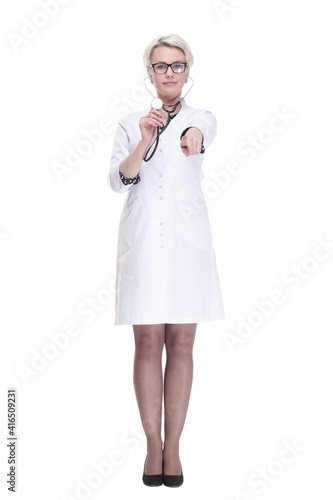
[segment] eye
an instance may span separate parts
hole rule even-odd
[[[157,70],[164,70],[166,67],[166,65],[164,64],[159,64],[156,66]]]
[[[177,62],[172,65],[173,71],[177,73],[177,72],[180,73],[184,72],[185,68],[185,67],[184,63],[179,62],[178,64]]]

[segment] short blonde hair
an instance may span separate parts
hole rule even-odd
[[[186,61],[189,69],[193,65],[194,59],[193,55],[189,46],[185,40],[179,36],[174,34],[164,36],[160,36],[154,39],[147,47],[144,53],[143,58],[144,65],[147,67],[151,64],[151,59],[154,49],[158,47],[163,46],[174,47],[180,49],[184,52]]]

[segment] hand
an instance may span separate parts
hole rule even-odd
[[[151,109],[149,113],[145,116],[140,118],[139,125],[141,133],[142,139],[144,141],[148,144],[154,139],[156,135],[157,127],[162,124],[162,118],[158,110]]]
[[[200,130],[196,128],[191,127],[183,137],[180,143],[180,148],[181,146],[182,151],[186,156],[199,154],[201,152],[202,144],[202,134]]]

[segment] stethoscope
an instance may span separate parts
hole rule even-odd
[[[156,137],[151,145],[146,152],[143,159],[146,163],[152,158],[156,151],[159,143],[159,139],[161,134],[165,131],[172,119],[177,115],[172,115],[175,111],[178,105],[181,103],[192,88],[194,84],[193,79],[189,76],[187,77],[191,79],[192,83],[190,88],[184,96],[174,105],[169,106],[170,105],[165,105],[161,99],[157,97],[155,97],[147,86],[145,80],[150,79],[147,77],[145,78],[143,83],[148,91],[153,97],[153,99],[150,104],[152,109],[158,110],[162,109],[167,112],[168,116],[167,120],[165,124],[157,127],[157,132]],[[153,151],[148,158],[149,152],[154,145]],[[172,107],[172,109],[167,109],[168,108],[165,106]]]

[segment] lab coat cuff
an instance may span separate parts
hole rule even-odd
[[[141,180],[139,174],[139,173],[133,178],[128,178],[123,175],[122,172],[119,171],[119,173],[121,180],[125,185],[130,184],[136,184]]]

